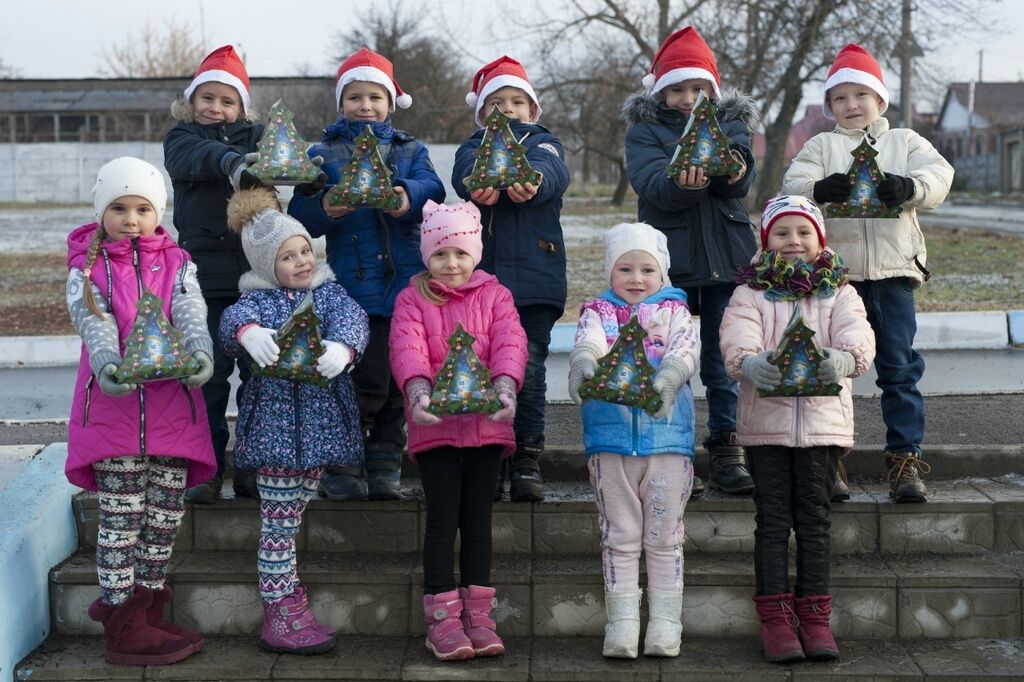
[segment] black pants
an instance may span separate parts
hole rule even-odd
[[[442,447],[419,453],[417,459],[426,500],[427,514],[424,536],[423,562],[424,570],[424,594],[436,594],[450,591],[456,588],[454,574],[454,545],[457,532],[461,538],[459,586],[473,585],[490,586],[492,531],[491,520],[495,481],[499,467],[501,447],[496,445],[476,448]]]
[[[377,451],[382,452],[401,453],[406,444],[404,406],[403,397],[392,377],[389,359],[389,336],[391,317],[369,316],[369,341],[361,359],[352,370],[352,378],[355,385],[367,452]]]
[[[832,446],[805,448],[793,448],[778,446],[747,446],[747,463],[755,485],[753,494],[756,510],[755,553],[756,590],[758,595],[789,593],[788,566],[788,544],[791,530],[795,532],[797,548],[797,575],[795,589],[796,597],[828,594],[830,575],[830,510],[838,459],[845,448]]]
[[[214,372],[211,378],[202,388],[203,395],[211,431],[213,446],[217,464],[217,474],[222,477],[225,467],[225,453],[230,434],[227,423],[226,413],[230,397],[231,388],[229,380],[234,372],[237,362],[241,383],[235,400],[240,402],[242,393],[251,375],[250,365],[247,359],[234,359],[225,354],[219,341],[219,328],[222,315],[227,308],[237,302],[238,297],[206,297],[208,327],[213,343]]]

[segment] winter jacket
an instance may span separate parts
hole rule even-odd
[[[445,190],[431,163],[426,147],[404,131],[392,129],[390,118],[384,122],[369,124],[380,141],[381,154],[392,174],[392,183],[405,189],[410,203],[409,211],[399,220],[379,210],[364,208],[337,219],[329,218],[322,208],[323,191],[309,197],[295,195],[288,205],[288,213],[303,223],[313,237],[326,235],[328,263],[350,295],[371,315],[391,316],[397,294],[413,275],[424,269],[419,249],[419,225],[422,220],[422,209],[428,198],[440,204],[444,202]],[[331,186],[337,183],[344,167],[350,160],[355,138],[365,130],[367,122],[340,119],[325,129],[322,142],[310,148],[309,157],[323,156],[323,169]]]
[[[236,427],[235,466],[248,469],[271,466],[303,470],[321,466],[361,464],[363,460],[363,444],[361,424],[353,383],[349,372],[343,372],[324,387],[254,373],[242,395]],[[280,288],[249,271],[240,282],[241,298],[223,313],[219,332],[220,342],[227,356],[253,362],[237,339],[239,329],[252,323],[275,330],[284,324],[309,291]],[[353,363],[361,355],[368,341],[369,332],[366,314],[334,280],[333,274],[327,264],[320,264],[315,272],[312,287],[315,310],[322,321],[320,329],[323,340],[343,342],[354,351]]]
[[[887,119],[879,118],[865,130],[836,127],[833,131],[819,134],[807,141],[784,175],[782,193],[813,197],[814,183],[833,173],[848,171],[853,161],[851,151],[867,137],[879,154],[874,158],[882,172],[912,178],[914,185],[914,197],[903,203],[900,217],[884,219],[826,218],[829,245],[844,259],[854,282],[907,276],[916,287],[923,282],[927,258],[925,241],[917,217],[917,209],[933,209],[944,201],[951,186],[954,170],[926,139],[909,129],[899,128],[890,130]]]
[[[579,318],[572,357],[587,351],[597,358],[606,355],[619,335],[619,329],[635,315],[648,334],[644,341],[647,359],[655,369],[668,362],[677,364],[687,377],[697,372],[700,354],[700,341],[686,303],[686,295],[681,289],[666,287],[641,303],[631,306],[609,290],[582,305]],[[690,385],[687,381],[679,390],[672,412],[666,417],[657,420],[642,408],[625,406],[597,400],[586,400],[581,407],[585,452],[587,456],[605,452],[631,456],[645,456],[659,454],[679,454],[694,458],[695,422],[694,402]]]
[[[638,219],[666,233],[671,260],[669,277],[675,287],[689,287],[733,283],[737,268],[747,264],[757,249],[755,232],[742,201],[749,191],[756,176],[755,160],[751,151],[751,128],[756,118],[755,104],[749,97],[728,92],[719,102],[718,120],[722,130],[732,141],[731,148],[741,153],[748,170],[737,183],[729,186],[727,176],[712,177],[708,185],[700,189],[683,189],[666,172],[688,118],[684,113],[656,101],[642,92],[629,97],[623,108],[623,115],[629,127],[625,139],[626,164],[630,183],[638,195]]]
[[[449,338],[459,324],[474,338],[473,349],[481,361],[491,372],[492,379],[502,375],[510,376],[521,388],[527,357],[527,342],[510,292],[491,274],[476,269],[468,282],[454,290],[435,280],[430,285],[449,300],[443,305],[430,304],[412,285],[398,295],[390,331],[390,362],[394,379],[404,394],[408,381],[419,376],[432,383],[447,354]],[[466,447],[501,444],[504,456],[509,456],[516,449],[512,424],[492,422],[486,415],[475,414],[447,416],[437,425],[419,426],[409,418],[407,405],[408,449],[411,459],[419,452],[443,446]]]
[[[537,194],[527,202],[515,203],[503,192],[495,206],[481,206],[483,254],[478,267],[497,276],[499,281],[512,292],[517,306],[544,304],[563,310],[567,295],[565,246],[560,219],[563,195],[569,186],[570,177],[561,140],[543,126],[512,121],[511,128],[514,136],[526,146],[526,157],[532,167],[543,174]],[[470,200],[470,194],[463,181],[471,172],[485,130],[481,128],[457,149],[451,183],[462,200]]]
[[[226,206],[232,190],[229,178],[233,164],[244,154],[256,151],[258,142],[263,133],[263,125],[242,120],[234,123],[203,125],[179,122],[164,138],[164,163],[173,186],[174,226],[178,231],[179,244],[189,252],[197,266],[200,285],[205,297],[238,297],[238,278],[249,269],[238,235],[226,227]]]
[[[740,445],[773,445],[801,448],[816,446],[852,447],[854,440],[852,382],[850,378],[841,379],[842,390],[838,396],[820,397],[760,397],[754,385],[742,375],[742,362],[748,356],[777,349],[798,304],[806,324],[815,331],[814,341],[820,347],[850,352],[856,361],[853,376],[860,376],[869,369],[875,354],[874,334],[867,320],[864,304],[852,286],[843,285],[830,297],[807,296],[793,301],[769,301],[761,291],[742,285],[737,287],[724,314],[720,335],[720,345],[727,374],[741,382],[737,414],[737,435]]]
[[[161,298],[163,312],[174,326],[183,333],[185,350],[190,354],[202,350],[212,357],[213,348],[206,324],[206,308],[196,277],[196,270],[185,251],[178,247],[161,226],[152,236],[102,243],[87,282],[84,276],[88,245],[98,226],[95,222],[75,229],[68,237],[68,268],[67,300],[73,323],[83,341],[68,429],[68,456],[65,469],[69,482],[91,491],[97,490],[92,465],[100,460],[125,456],[154,455],[183,458],[188,461],[187,486],[194,486],[209,480],[217,471],[202,392],[171,379],[145,383],[127,396],[113,397],[101,392],[96,376],[107,363],[121,364],[125,343],[137,317],[136,302],[146,290]],[[83,297],[85,285],[92,286],[95,304],[104,314],[103,320],[87,308]]]

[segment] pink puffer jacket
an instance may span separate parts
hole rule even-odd
[[[432,382],[448,351],[447,340],[459,323],[475,338],[473,349],[484,365],[490,369],[492,378],[507,374],[521,387],[527,358],[527,341],[510,292],[492,275],[476,269],[469,281],[455,290],[435,281],[431,284],[449,300],[443,306],[430,303],[411,285],[397,296],[390,332],[390,361],[394,379],[403,392],[409,380],[419,376]],[[512,425],[496,423],[481,415],[459,415],[444,418],[438,425],[420,426],[408,420],[408,451],[414,460],[416,453],[443,446],[468,447],[496,444],[503,445],[503,456],[509,456],[516,448]]]
[[[800,306],[806,324],[815,331],[814,341],[822,348],[833,348],[851,353],[855,359],[854,377],[868,371],[875,354],[874,334],[867,320],[863,302],[851,285],[841,286],[835,295],[828,298],[808,297],[793,301],[769,301],[762,292],[742,284],[736,289],[724,314],[720,334],[720,344],[727,374],[741,381],[737,417],[737,436],[741,445],[775,445],[791,447],[830,446],[852,447],[854,432],[852,394],[852,381],[848,378],[841,380],[843,389],[838,397],[761,398],[753,384],[742,376],[741,364],[746,357],[777,348],[796,306]]]

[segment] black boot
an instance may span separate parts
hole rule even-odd
[[[259,494],[257,486],[257,477],[255,469],[236,469],[234,473],[233,482],[233,490],[236,498],[242,498],[259,499]]]
[[[691,498],[697,498],[703,495],[705,491],[705,485],[703,479],[695,474],[694,474],[692,483]]]
[[[746,468],[744,448],[737,443],[735,432],[716,432],[709,436],[703,444],[709,454],[710,484],[729,494],[746,495],[753,493],[754,484]]]
[[[509,475],[509,464],[512,458],[505,458],[507,459],[502,459],[499,465],[496,482],[495,494],[493,500],[494,502],[498,502],[502,501],[505,487],[505,482]]]
[[[400,498],[401,453],[381,451],[366,451],[365,460],[368,488],[368,497],[372,500],[396,500]]]
[[[215,504],[220,498],[223,485],[223,478],[220,473],[211,480],[188,489],[185,494],[185,501],[194,504]]]
[[[339,501],[361,501],[367,499],[367,481],[363,474],[363,469],[361,465],[340,465],[327,467],[320,484],[322,493],[330,500]]]
[[[543,488],[543,482],[540,471],[539,462],[544,450],[545,434],[531,433],[517,434],[517,448],[511,459],[510,468],[510,499],[515,502],[534,501],[542,501],[544,497]]]

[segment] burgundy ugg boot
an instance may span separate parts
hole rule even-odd
[[[88,614],[91,619],[103,624],[106,649],[105,656],[108,663],[128,665],[167,665],[184,659],[194,652],[192,643],[188,640],[147,624],[147,610],[152,602],[152,591],[137,586],[132,595],[122,604],[113,606],[98,599],[89,606]]]
[[[170,587],[165,585],[162,589],[150,590],[152,594],[152,601],[146,613],[147,624],[173,635],[188,640],[193,646],[193,653],[200,651],[204,644],[204,638],[199,632],[178,626],[162,617],[166,606],[173,598],[173,592]],[[137,587],[141,590],[149,589],[143,586]]]
[[[505,648],[503,642],[496,630],[496,623],[491,617],[491,612],[495,602],[496,590],[492,587],[470,585],[465,588],[459,588],[459,594],[463,601],[463,609],[461,616],[464,631],[471,641],[474,650],[475,656],[482,657],[503,655]]]
[[[465,659],[474,657],[474,647],[464,630],[461,618],[463,603],[457,589],[447,592],[433,595],[425,594],[423,598],[424,617],[427,631],[426,646],[438,660],[444,661]]]
[[[811,595],[794,599],[795,611],[799,621],[798,633],[806,657],[811,660],[834,660],[839,658],[838,648],[830,629],[831,595]]]
[[[794,598],[792,593],[782,593],[773,595],[759,595],[753,597],[761,623],[760,635],[765,657],[770,663],[786,663],[804,660],[805,656],[795,630]]]

